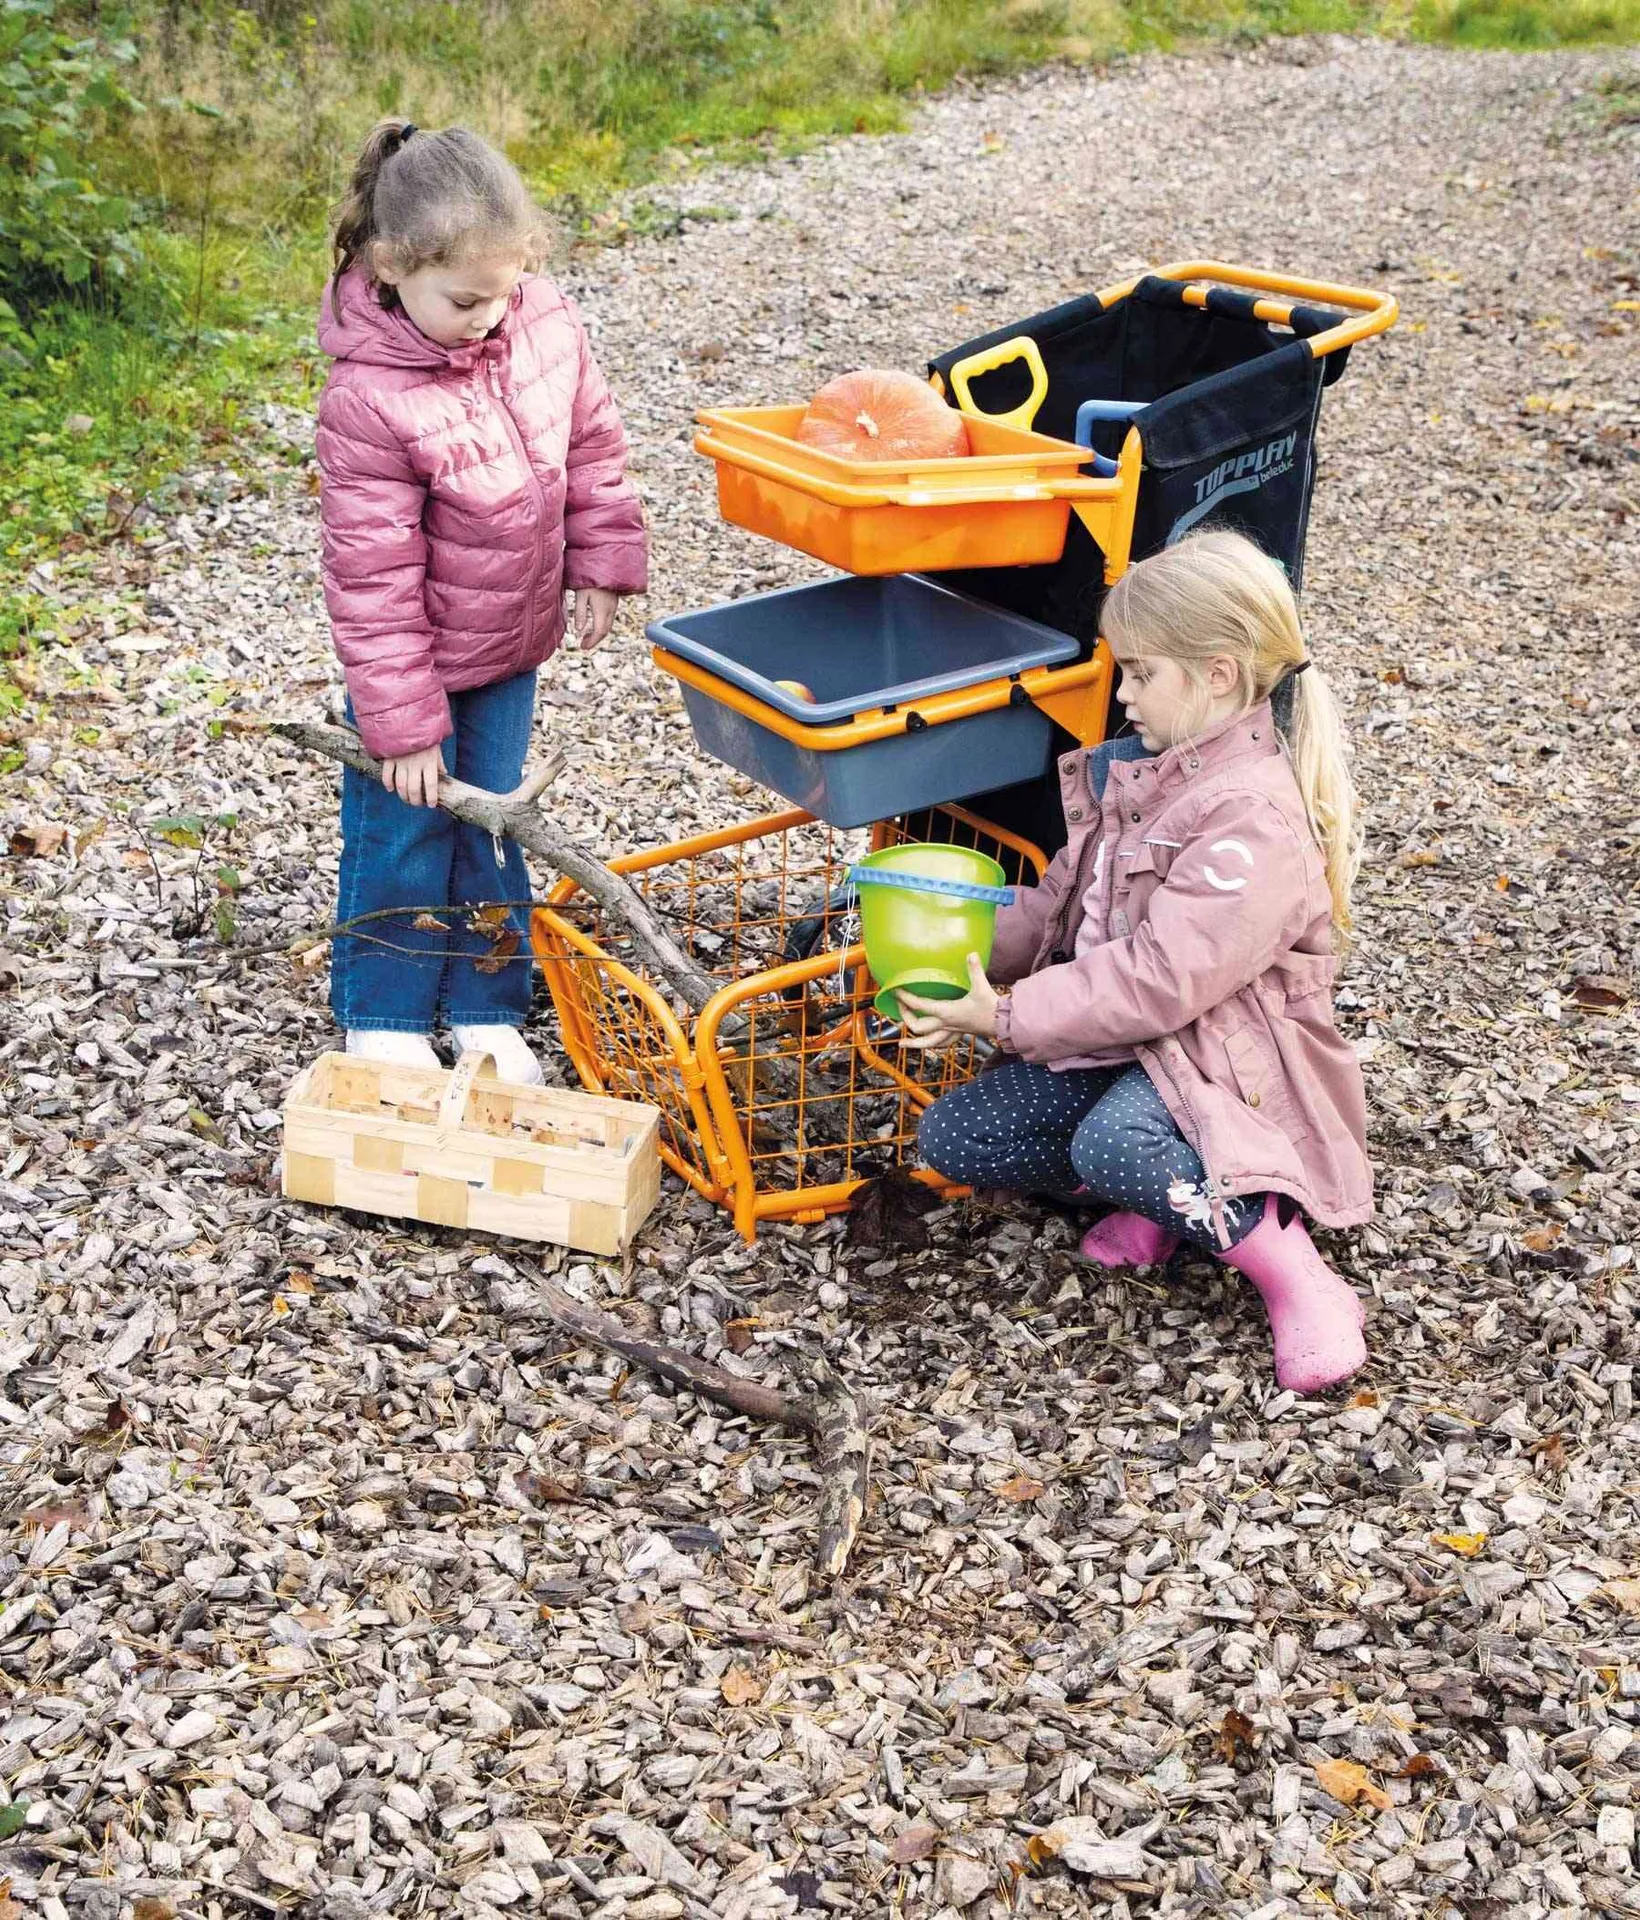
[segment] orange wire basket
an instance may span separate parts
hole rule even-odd
[[[839,831],[796,809],[611,862],[641,890],[684,951],[723,986],[699,1014],[680,1013],[634,955],[630,941],[572,881],[562,880],[532,917],[531,938],[559,1017],[565,1048],[587,1088],[659,1107],[661,1157],[699,1193],[728,1209],[748,1242],[766,1218],[809,1222],[846,1209],[864,1181],[914,1162],[919,1115],[939,1095],[971,1077],[979,1065],[971,1042],[940,1055],[900,1052],[893,1027],[876,1014],[847,886],[849,866],[869,851],[905,840],[935,840],[977,848],[999,860],[1011,880],[1032,884],[1045,866],[1040,850],[956,805],[867,829]],[[944,1195],[963,1191],[928,1171],[916,1175]]]

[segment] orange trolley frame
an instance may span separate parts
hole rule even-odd
[[[844,834],[794,809],[613,861],[612,869],[629,877],[724,983],[698,1016],[681,1016],[571,880],[562,880],[532,916],[531,941],[556,1007],[567,1053],[587,1088],[647,1102],[661,1109],[660,1151],[668,1166],[704,1197],[729,1209],[748,1242],[763,1220],[815,1221],[844,1209],[867,1178],[913,1158],[917,1118],[941,1093],[971,1077],[977,1063],[971,1045],[939,1057],[899,1056],[880,1047],[863,947],[850,936],[846,908],[836,903],[853,857],[907,836],[893,822]],[[1040,850],[958,806],[929,810],[940,835],[999,856],[1011,875],[1034,881],[1046,864]],[[801,922],[815,923],[820,949],[793,961],[778,957]],[[947,1196],[964,1190],[921,1169],[915,1176]]]

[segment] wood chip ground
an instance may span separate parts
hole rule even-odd
[[[1607,81],[1633,54],[1502,56],[1322,40],[962,91],[923,106],[912,131],[665,189],[710,218],[566,265],[627,418],[655,534],[654,610],[704,605],[813,570],[716,522],[709,469],[688,448],[696,404],[798,399],[846,367],[900,364],[1171,256],[1244,259],[1396,288],[1405,318],[1328,396],[1306,590],[1314,644],[1347,699],[1372,829],[1339,1016],[1366,1059],[1381,1211],[1328,1251],[1369,1299],[1373,1364],[1353,1391],[1313,1404],[1274,1391],[1257,1307],[1214,1265],[1107,1283],[1072,1265],[1074,1223],[1033,1205],[942,1210],[921,1253],[844,1246],[838,1226],[769,1232],[748,1252],[719,1213],[673,1190],[630,1265],[562,1262],[570,1291],[774,1383],[795,1345],[822,1346],[875,1405],[875,1496],[848,1581],[827,1595],[807,1572],[813,1497],[801,1441],[715,1414],[510,1312],[527,1275],[507,1248],[284,1205],[271,1177],[282,1093],[330,1037],[322,971],[189,932],[191,855],[136,824],[180,812],[236,815],[206,860],[241,872],[237,946],[274,948],[329,917],[337,849],[332,770],[218,723],[332,701],[310,472],[271,461],[191,474],[85,584],[40,576],[79,619],[78,645],[37,661],[41,716],[4,798],[8,856],[0,995],[0,1781],[27,1813],[0,1853],[14,1906],[44,1920],[264,1914],[597,1916],[1302,1914],[1534,1916],[1640,1912],[1633,1847],[1640,1662],[1640,1466],[1634,1410],[1640,1089],[1630,989],[1640,864],[1636,127]],[[564,823],[610,853],[752,814],[764,796],[702,760],[629,610],[609,653],[547,675],[541,725],[570,747]],[[296,450],[312,423],[275,416]]]

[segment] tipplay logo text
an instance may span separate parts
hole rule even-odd
[[[1169,534],[1167,544],[1173,544],[1228,497],[1255,490],[1292,467],[1298,436],[1295,432],[1272,441],[1262,448],[1252,449],[1224,460],[1199,479],[1195,485],[1196,504],[1175,523]]]

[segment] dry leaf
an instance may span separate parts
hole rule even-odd
[[[752,1330],[761,1323],[755,1316],[729,1320],[721,1323],[725,1343],[735,1355],[745,1354],[752,1344]]]
[[[911,1252],[927,1250],[931,1238],[922,1216],[941,1204],[938,1194],[903,1170],[895,1167],[856,1191],[843,1238],[848,1247],[867,1245],[885,1249]]]
[[[286,1285],[289,1290],[296,1293],[311,1295],[315,1289],[315,1284],[311,1274],[298,1270],[292,1270],[286,1277]]]
[[[1484,1531],[1465,1533],[1441,1533],[1430,1535],[1433,1543],[1447,1548],[1453,1552],[1468,1558],[1476,1557],[1483,1551],[1488,1537]]]
[[[929,1822],[919,1822],[903,1830],[890,1845],[889,1858],[894,1864],[905,1865],[927,1858],[934,1852],[941,1838],[941,1828]],[[1028,1851],[1037,1845],[1033,1840]]]
[[[427,932],[446,933],[450,930],[449,925],[432,912],[424,911],[416,914],[410,924],[414,930]]]
[[[513,1477],[515,1488],[533,1505],[574,1502],[580,1499],[578,1483],[573,1479],[561,1480],[536,1472],[517,1472]]]
[[[1625,1613],[1640,1616],[1640,1577],[1631,1576],[1609,1580],[1597,1591],[1611,1600]]]
[[[493,904],[478,909],[469,916],[468,925],[471,930],[488,938],[496,939],[509,929],[509,919],[510,909],[503,905]]]
[[[517,955],[521,942],[521,936],[515,928],[507,928],[494,942],[490,950],[473,962],[476,972],[488,975],[498,974]]]
[[[720,1690],[725,1701],[732,1706],[742,1706],[760,1701],[765,1690],[764,1684],[748,1669],[732,1665],[723,1674],[720,1681]]]
[[[1563,1436],[1558,1432],[1552,1432],[1533,1445],[1529,1451],[1541,1460],[1545,1473],[1557,1475],[1563,1474],[1568,1469],[1569,1459]]]
[[[1387,1810],[1392,1803],[1389,1794],[1372,1780],[1366,1769],[1359,1762],[1343,1759],[1331,1759],[1314,1764],[1314,1772],[1324,1791],[1345,1806],[1353,1806],[1363,1799],[1378,1810]]]
[[[995,1491],[998,1497],[1017,1504],[1033,1501],[1040,1497],[1045,1490],[1045,1484],[1021,1472],[997,1487]]]
[[[1363,1388],[1353,1394],[1347,1404],[1350,1408],[1370,1408],[1377,1407],[1380,1403],[1378,1394],[1370,1388]]]
[[[105,1411],[102,1424],[86,1433],[85,1439],[93,1444],[116,1436],[130,1425],[130,1416],[122,1401],[117,1398],[109,1403]]]
[[[1550,1252],[1564,1236],[1564,1223],[1553,1221],[1522,1235],[1521,1244],[1528,1251],[1541,1254]]]
[[[1234,1708],[1227,1710],[1214,1738],[1222,1761],[1232,1766],[1242,1752],[1251,1752],[1256,1742],[1256,1730],[1250,1718]]]
[[[1629,994],[1625,984],[1610,976],[1580,976],[1574,981],[1571,998],[1579,1008],[1592,1011],[1604,1011],[1620,1008],[1628,1002]]]
[[[1419,1778],[1443,1773],[1439,1763],[1428,1753],[1416,1753],[1409,1757],[1405,1763],[1398,1771],[1396,1777],[1407,1778]]]
[[[0,1920],[30,1920],[27,1910],[10,1897],[11,1880],[8,1878],[0,1883]]]
[[[60,851],[67,839],[67,829],[54,823],[28,823],[13,830],[8,843],[10,854],[25,858],[47,858]]]
[[[176,1920],[177,1909],[169,1900],[152,1896],[145,1896],[135,1900],[133,1908],[133,1920]]]
[[[1420,849],[1406,852],[1401,855],[1398,864],[1402,868],[1409,869],[1433,867],[1440,863],[1441,856],[1439,850],[1429,849]]]
[[[85,1509],[77,1506],[48,1504],[27,1510],[20,1516],[22,1527],[45,1531],[67,1522],[75,1532],[89,1531],[92,1525],[91,1517]]]

